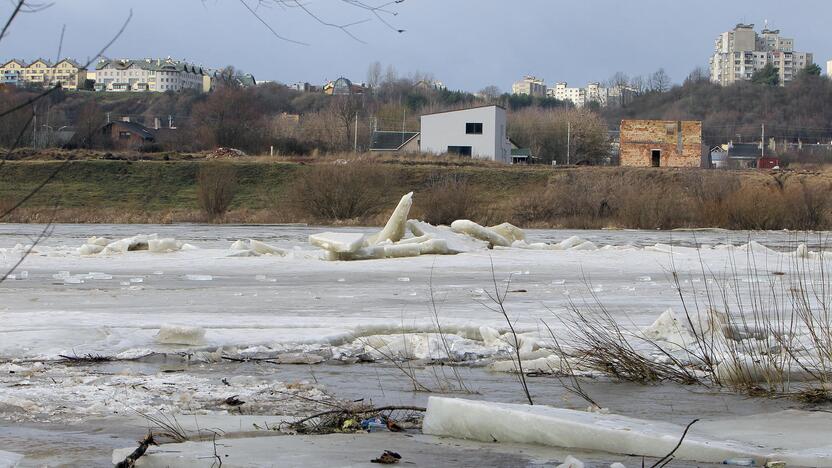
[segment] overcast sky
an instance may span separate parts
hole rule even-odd
[[[342,24],[368,20],[349,29],[363,44],[336,28],[325,26],[299,8],[259,8],[258,13],[279,35],[309,44],[301,45],[278,39],[243,6],[244,1],[254,9],[258,0],[53,0],[55,5],[45,11],[21,16],[0,45],[0,56],[7,58],[56,58],[62,24],[67,24],[62,55],[85,60],[108,41],[132,8],[134,16],[126,32],[106,54],[112,58],[173,56],[211,67],[230,65],[254,74],[258,80],[319,83],[343,75],[364,82],[368,65],[375,60],[392,65],[402,74],[418,71],[431,73],[450,88],[475,91],[492,84],[509,91],[512,82],[526,74],[535,74],[550,83],[564,81],[581,86],[590,81],[603,81],[619,70],[631,75],[647,74],[663,66],[675,81],[681,81],[695,66],[706,66],[716,36],[739,22],[756,23],[759,30],[765,21],[796,41],[796,50],[814,52],[816,63],[823,64],[832,57],[829,22],[832,17],[832,0],[691,0],[410,0],[388,7],[399,15],[382,17],[406,33],[395,33],[366,10],[345,5],[343,0],[306,0],[302,4],[324,21]],[[11,9],[9,0],[3,2],[4,21]],[[374,0],[362,0],[368,4],[380,4]]]

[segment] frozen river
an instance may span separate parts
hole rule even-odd
[[[384,344],[404,332],[427,335],[436,331],[437,316],[456,356],[483,365],[506,349],[488,344],[485,329],[506,330],[505,319],[493,311],[487,294],[497,288],[509,291],[505,306],[521,333],[533,340],[546,338],[545,323],[562,332],[561,318],[570,309],[600,301],[618,321],[637,327],[647,326],[666,309],[680,307],[671,272],[678,272],[683,289],[693,297],[703,297],[704,285],[754,285],[760,275],[789,273],[794,267],[794,250],[803,242],[811,252],[825,246],[829,233],[699,231],[593,231],[527,230],[528,242],[557,243],[575,235],[598,246],[591,250],[552,250],[494,249],[453,255],[328,263],[306,239],[319,231],[368,232],[373,229],[292,226],[162,225],[58,225],[0,288],[0,419],[34,425],[21,430],[0,423],[0,443],[31,438],[38,448],[59,435],[41,436],[47,423],[61,421],[86,434],[74,449],[88,444],[86,431],[115,430],[120,447],[135,432],[113,429],[113,422],[84,422],[140,410],[224,411],[212,401],[218,392],[233,392],[255,402],[265,389],[291,381],[318,380],[339,396],[356,399],[367,396],[397,403],[424,404],[424,395],[409,393],[394,369],[379,364],[353,365],[371,342]],[[196,248],[167,253],[139,251],[83,257],[76,252],[88,237],[123,238],[150,233],[188,243]],[[639,398],[629,409],[633,415],[661,417],[678,422],[703,413],[695,411],[709,397],[691,394],[688,402],[678,402],[686,390],[645,391],[628,389]],[[18,262],[22,248],[41,232],[42,225],[0,225],[0,272]],[[510,375],[489,373],[476,366],[466,371],[482,397],[516,403],[515,381]],[[220,358],[294,358],[301,362],[324,362],[317,367],[293,366],[272,373],[271,368],[243,371]],[[239,257],[229,247],[238,239],[255,239],[289,251],[287,256]],[[718,404],[704,413],[750,414],[788,406],[748,403],[737,397],[719,397]],[[413,339],[404,348],[387,347],[416,359],[431,360],[437,351],[435,339]],[[91,356],[115,358],[117,363],[77,368],[51,364],[62,356]],[[204,330],[204,335],[172,342],[160,338],[161,328]],[[604,386],[597,390],[606,402],[626,408],[627,398]],[[545,392],[544,403],[564,403],[565,392]],[[287,413],[287,407],[262,404],[263,414]],[[166,391],[168,387],[188,388],[190,393]],[[436,300],[437,315],[431,307],[431,295]],[[580,399],[566,406],[581,407]]]
[[[396,333],[402,326],[424,332],[434,328],[430,305],[431,286],[439,305],[439,316],[447,331],[470,337],[483,325],[504,329],[502,318],[487,308],[487,292],[494,289],[491,266],[500,285],[511,276],[507,309],[524,330],[537,329],[572,302],[595,296],[616,314],[644,325],[678,301],[669,273],[675,269],[694,284],[701,279],[702,261],[714,275],[729,278],[745,275],[746,252],[725,246],[745,244],[750,239],[775,249],[789,251],[806,238],[814,245],[825,235],[775,232],[755,233],[719,231],[678,232],[529,230],[529,241],[557,242],[574,235],[606,247],[591,251],[486,250],[455,255],[349,262],[322,262],[319,251],[305,243],[309,234],[322,230],[314,227],[181,225],[172,226],[58,225],[50,237],[20,267],[27,279],[6,282],[0,288],[0,312],[5,326],[0,331],[0,358],[50,359],[62,355],[134,356],[149,351],[182,351],[185,347],[167,347],[153,339],[163,325],[203,327],[206,331],[204,342],[193,349],[264,347],[284,351],[306,346],[342,345],[362,336]],[[151,232],[190,243],[197,249],[163,254],[140,251],[104,256],[80,256],[74,251],[91,235],[113,239]],[[0,225],[0,268],[11,266],[20,256],[13,248],[38,234],[40,227],[31,225]],[[232,240],[254,238],[290,250],[288,257],[234,257],[228,249]],[[768,251],[754,261],[762,270],[783,271],[789,268],[789,258]],[[59,275],[82,275],[74,282],[63,279]],[[706,245],[701,252],[684,247]]]

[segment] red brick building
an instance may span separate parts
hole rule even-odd
[[[703,167],[702,125],[701,121],[622,120],[620,131],[620,166],[649,167]]]

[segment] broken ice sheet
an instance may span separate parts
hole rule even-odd
[[[185,274],[185,279],[191,281],[212,281],[214,276],[210,275],[198,274],[187,274],[186,276]]]

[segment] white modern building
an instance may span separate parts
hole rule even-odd
[[[832,60],[829,60],[827,63],[827,75],[830,77],[832,77]]]
[[[169,57],[165,59],[133,59],[111,60],[103,59],[97,64],[95,74],[96,90],[117,92],[140,91],[162,92],[189,89],[202,91],[204,86],[204,77],[207,73],[202,67],[185,62],[174,60]]]
[[[505,109],[499,106],[491,105],[460,110],[423,115],[421,121],[420,152],[438,154],[455,154],[480,159],[491,160],[511,164],[511,144],[507,136],[507,122]]]
[[[794,51],[794,39],[781,37],[779,30],[764,29],[758,34],[754,28],[754,24],[739,24],[732,30],[721,34],[715,41],[714,52],[710,59],[710,78],[712,82],[725,86],[741,81],[750,81],[755,72],[770,64],[778,68],[781,86],[792,81],[800,70],[813,63],[813,54]]]

